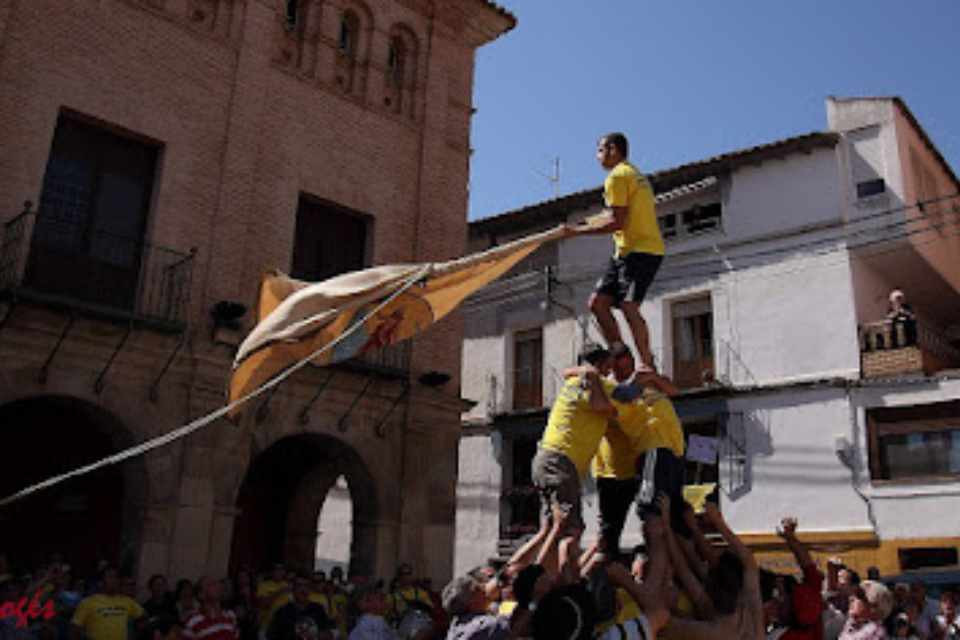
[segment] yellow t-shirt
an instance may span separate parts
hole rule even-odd
[[[613,233],[616,257],[622,257],[631,252],[638,252],[659,255],[665,254],[664,244],[657,222],[654,195],[651,185],[643,175],[626,161],[620,163],[609,172],[604,182],[604,197],[608,207],[629,207],[628,215],[623,228]]]
[[[631,412],[621,411],[618,420],[621,428],[633,444],[636,455],[657,448],[668,448],[678,457],[683,457],[685,450],[685,444],[682,424],[677,416],[670,400],[663,394],[646,388],[643,393],[643,400],[630,404],[637,409]]]
[[[408,607],[408,603],[419,602],[432,609],[433,603],[428,593],[424,589],[413,587],[406,587],[393,592],[390,596],[390,600],[391,610],[396,619],[402,618]]]
[[[498,617],[510,617],[518,605],[517,601],[508,600],[501,602],[498,608]]]
[[[81,601],[78,606],[72,619],[72,623],[82,628],[88,640],[127,640],[128,621],[138,619],[144,615],[144,610],[135,600],[123,595],[115,595],[95,594]]]
[[[261,608],[261,630],[267,630],[274,614],[279,608],[292,600],[290,593],[288,593],[283,597],[276,597],[277,593],[285,589],[290,585],[284,581],[277,582],[270,580],[265,580],[257,586],[256,598],[265,600],[267,602]]]
[[[308,601],[320,605],[328,615],[332,618],[330,603],[326,595],[318,592],[311,592],[308,597]]]
[[[592,462],[591,469],[594,477],[624,480],[636,477],[636,461],[637,455],[634,445],[626,434],[616,425],[610,424],[600,442]]]
[[[607,428],[607,416],[598,413],[589,406],[589,391],[584,388],[579,377],[573,377],[566,380],[551,408],[547,425],[540,443],[541,448],[563,454],[569,458],[576,467],[581,477],[588,471],[590,463]]]

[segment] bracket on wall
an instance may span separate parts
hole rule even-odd
[[[374,380],[374,375],[368,375],[364,384],[360,392],[356,395],[345,413],[340,418],[337,423],[337,430],[342,433],[346,432],[348,428],[347,419],[359,402],[369,389]]]
[[[94,390],[97,395],[101,393],[105,385],[105,376],[111,366],[117,355],[123,347],[132,332],[132,324],[128,324],[126,330],[99,374],[94,384]]]
[[[187,338],[187,332],[184,331],[174,350],[168,358],[160,372],[151,385],[149,393],[149,398],[151,402],[157,402],[158,398],[158,388],[161,381],[185,343]]]
[[[308,424],[310,418],[309,413],[313,405],[319,398],[331,381],[335,375],[335,371],[331,370],[326,378],[318,387],[316,392],[308,402],[301,410],[299,414],[299,422],[304,425]]]
[[[377,423],[375,427],[375,432],[378,437],[385,438],[386,434],[385,426],[388,419],[395,409],[409,394],[411,386],[408,380],[404,380],[402,384],[403,386],[401,393],[393,400],[389,408]]]
[[[269,406],[272,399],[280,385],[278,384],[270,389],[267,393],[262,403],[258,407],[255,414],[255,420],[256,424],[260,424],[265,421],[269,414]]]
[[[47,379],[49,368],[54,358],[66,337],[69,333],[75,321],[75,314],[70,313],[68,320],[63,328],[57,341],[53,349],[42,366],[38,376],[38,383],[45,384]]]

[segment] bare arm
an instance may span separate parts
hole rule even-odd
[[[734,532],[729,527],[725,521],[714,503],[708,502],[705,509],[707,518],[711,523],[719,532],[729,546],[731,551],[738,556],[743,564],[745,570],[755,572],[759,569],[753,554],[750,550]]]
[[[599,213],[589,217],[581,224],[571,227],[571,233],[582,235],[608,234],[622,229],[626,222],[630,207],[624,206],[622,207],[606,207]]]
[[[654,634],[657,635],[670,619],[670,613],[659,597],[659,590],[648,583],[641,584],[637,583],[626,569],[620,563],[612,562],[606,566],[609,581],[615,586],[624,589],[637,604],[646,617]]]
[[[675,576],[679,581],[681,586],[690,598],[701,618],[706,619],[712,619],[716,617],[716,612],[711,601],[699,579],[694,574],[682,552],[669,524],[670,500],[666,495],[661,495],[657,500],[664,526],[664,536],[670,560],[673,566]]]
[[[553,510],[553,523],[537,555],[536,563],[544,567],[547,572],[552,576],[558,575],[559,571],[558,548],[559,537],[560,531],[564,528],[568,515],[567,513],[560,509],[555,507]]]
[[[796,537],[797,519],[788,517],[781,520],[780,526],[777,531],[790,549],[800,567],[815,566],[815,564],[807,546]]]
[[[715,566],[720,554],[717,550],[707,539],[700,527],[695,514],[692,508],[684,509],[683,517],[685,522],[691,531],[692,535],[697,551],[702,559],[710,566]]]
[[[590,396],[589,401],[592,410],[603,415],[613,418],[617,417],[617,410],[607,396],[600,381],[599,374],[594,370],[586,376]]]
[[[519,548],[515,552],[507,562],[507,568],[519,570],[530,564],[533,559],[535,559],[537,550],[543,543],[550,531],[550,526],[548,521],[544,519],[538,532]]]

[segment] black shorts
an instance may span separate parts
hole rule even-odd
[[[637,512],[641,519],[651,514],[659,515],[659,510],[655,502],[658,495],[663,492],[671,499],[671,526],[674,531],[685,537],[690,537],[691,533],[683,520],[684,502],[683,491],[685,476],[685,461],[677,456],[669,449],[659,448],[647,451],[638,458],[639,491],[637,498]]]
[[[624,302],[641,303],[644,299],[648,289],[653,281],[663,259],[663,255],[658,255],[646,253],[633,252],[621,257],[612,257],[604,274],[596,284],[595,292],[610,296],[614,301],[614,305],[618,307]]]
[[[639,484],[636,478],[625,479],[597,478],[596,482],[599,510],[599,524],[600,534],[605,546],[606,551],[615,557],[620,551],[620,539],[629,510],[638,492]]]

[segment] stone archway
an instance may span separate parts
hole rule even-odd
[[[119,564],[122,570],[132,572],[137,561],[142,523],[142,509],[147,492],[145,467],[142,459],[131,459],[121,464],[107,467],[29,496],[0,510],[0,547],[22,568],[32,568],[49,560],[51,554],[58,553],[72,566],[76,575],[90,575],[100,559]],[[92,462],[133,444],[133,436],[115,415],[94,404],[71,396],[41,395],[12,401],[0,406],[0,439],[7,454],[0,468],[0,494],[7,495],[24,487]]]
[[[341,523],[343,527],[351,527],[350,568],[353,572],[371,574],[376,566],[376,523],[380,512],[375,481],[359,454],[348,444],[332,436],[312,433],[288,436],[277,441],[253,459],[238,493],[237,508],[230,559],[231,572],[244,565],[257,570],[279,561],[297,569],[310,570],[314,567],[318,517],[328,492],[340,476],[346,477],[353,506],[353,521]]]

